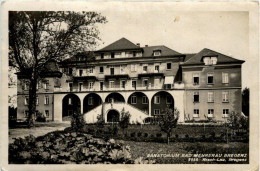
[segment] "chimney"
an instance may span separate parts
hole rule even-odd
[[[140,47],[140,43],[136,43],[136,45]]]
[[[145,47],[148,47],[148,45],[145,45]]]

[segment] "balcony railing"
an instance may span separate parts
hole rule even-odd
[[[129,83],[125,84],[125,86],[124,86],[120,84],[108,85],[108,84],[103,86],[103,89],[101,89],[99,84],[94,84],[94,86],[92,87],[84,86],[80,89],[79,87],[73,87],[72,89],[68,87],[54,87],[54,92],[69,92],[94,91],[118,91],[137,90],[169,90],[174,88],[175,89],[184,88],[184,84],[182,83],[175,83],[175,84],[170,86],[170,87],[162,83],[158,84],[149,84],[148,82],[148,85],[140,84],[136,84],[136,86],[132,85],[130,81]]]

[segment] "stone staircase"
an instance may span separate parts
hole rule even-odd
[[[144,119],[148,117],[148,114],[141,110],[127,103],[119,102],[115,102],[113,103],[104,103],[100,105],[88,112],[83,115],[84,119],[86,122],[87,123],[93,123],[97,122],[97,116],[103,113],[105,116],[104,118],[106,123],[107,119],[107,114],[109,110],[115,110],[119,112],[119,115],[124,108],[125,112],[129,112],[131,116],[130,118],[130,122],[131,124],[138,123],[143,123]]]

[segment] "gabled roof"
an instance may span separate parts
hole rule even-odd
[[[171,49],[163,45],[159,46],[153,46],[143,47],[144,52],[143,55],[144,57],[153,56],[153,51],[155,51],[160,50],[161,52],[161,56],[171,56],[178,55],[182,55],[182,54]]]
[[[97,52],[110,51],[123,50],[140,49],[141,51],[141,48],[135,44],[125,38],[122,38],[109,45],[97,51]]]
[[[223,63],[241,63],[245,62],[243,60],[239,60],[228,56],[212,50],[205,48],[198,53],[191,57],[189,56],[187,60],[186,59],[183,65],[187,65],[200,64],[204,64],[202,60],[203,57],[210,56],[216,56],[217,58],[217,62],[218,64]]]

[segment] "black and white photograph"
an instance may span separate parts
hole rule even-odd
[[[100,168],[91,168],[98,170],[107,170],[115,164],[124,164],[113,168],[136,167],[145,170],[145,166],[149,166],[151,170],[165,165],[168,169],[191,170],[197,168],[213,170],[225,165],[227,170],[237,168],[237,170],[254,170],[258,168],[258,94],[259,83],[258,34],[258,2],[231,3],[225,2],[192,2],[188,3],[174,2],[76,2],[55,2],[23,2],[21,5],[9,2],[2,3],[2,26],[3,32],[1,68],[2,113],[1,137],[6,140],[1,146],[1,157],[5,166],[14,171],[19,163],[19,167],[56,166],[61,169],[73,169],[74,165],[86,168],[99,164]],[[215,168],[211,168],[213,163]]]

